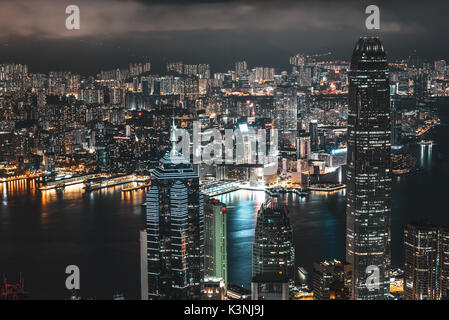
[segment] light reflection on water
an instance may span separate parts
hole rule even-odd
[[[70,294],[65,288],[65,267],[70,264],[79,265],[82,276],[82,294],[88,297],[93,296],[109,300],[115,292],[123,292],[127,298],[137,298],[139,294],[139,231],[142,227],[142,204],[146,193],[140,190],[125,194],[120,191],[125,185],[99,190],[86,194],[81,185],[67,186],[62,193],[51,190],[40,192],[33,183],[21,182],[0,183],[0,273],[6,273],[13,282],[18,273],[22,272],[25,277],[26,288],[30,293],[30,298],[47,299],[65,299]]]
[[[229,268],[228,273],[229,281],[235,284],[247,287],[250,281],[251,275],[251,260],[252,244],[254,237],[254,230],[257,218],[257,212],[261,205],[265,200],[266,196],[264,191],[256,191],[241,190],[226,194],[215,197],[227,205],[226,215],[227,213],[228,247],[228,264]]]
[[[139,252],[139,231],[142,227],[141,203],[145,201],[145,192],[139,191],[123,194],[120,186],[85,194],[80,187],[67,187],[61,195],[54,191],[38,192],[34,183],[23,181],[0,183],[0,271],[13,277],[20,271],[25,275],[26,287],[32,298],[65,298],[68,294],[64,287],[65,276],[64,271],[67,264],[78,264],[82,272],[82,291],[85,296],[95,296],[99,298],[110,298],[115,291],[123,292],[127,298],[138,298],[140,289]],[[447,182],[449,178],[449,151],[448,146],[449,126],[442,126],[436,130],[436,145],[422,149],[418,145],[412,150],[423,170],[414,175],[407,175],[394,180],[392,218],[392,261],[394,266],[402,266],[403,260],[402,234],[406,223],[419,218],[430,218],[434,223],[449,224],[449,216],[447,212]],[[288,205],[293,229],[296,252],[296,266],[303,266],[311,274],[313,261],[331,258],[344,258],[345,236],[345,190],[333,194],[313,193],[306,198],[290,195],[282,196],[279,200]],[[251,278],[251,249],[257,212],[265,197],[264,192],[242,190],[216,197],[228,205],[229,281],[248,288]]]
[[[282,203],[288,207],[290,220],[293,230],[296,253],[296,266],[303,266],[309,269],[314,261],[322,257],[332,258],[342,254],[342,242],[344,242],[344,210],[344,200],[345,190],[330,194],[324,193],[312,193],[306,198],[300,197],[295,194],[287,194],[277,198],[276,202]],[[228,250],[229,282],[250,288],[252,253],[252,244],[254,237],[254,232],[257,216],[257,212],[263,202],[267,197],[264,192],[243,190],[215,197],[227,205],[228,225]]]

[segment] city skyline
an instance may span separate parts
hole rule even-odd
[[[297,85],[294,81],[299,81],[298,83],[306,86],[310,83],[314,81],[313,78],[315,68],[320,65],[320,62],[316,63],[314,59],[300,54],[298,54],[289,58],[292,68],[292,74],[284,73],[280,75],[272,72],[271,69],[267,69],[265,73],[265,68],[249,70],[247,63],[243,61],[236,62],[235,67],[235,71],[231,72],[232,76],[227,79],[225,74],[224,78],[215,78],[213,81],[222,81],[222,84],[228,93],[232,92],[234,86],[241,86],[239,90],[247,93],[241,105],[237,99],[236,104],[238,113],[231,112],[230,115],[236,119],[239,119],[243,114],[243,118],[249,123],[244,123],[244,127],[240,121],[236,123],[240,131],[247,131],[251,132],[253,125],[256,129],[259,125],[277,128],[282,132],[293,137],[292,144],[297,143],[295,155],[297,160],[297,168],[292,170],[299,173],[298,180],[302,187],[309,185],[311,190],[315,188],[321,188],[317,185],[313,184],[314,176],[315,175],[325,174],[327,171],[322,165],[331,167],[338,166],[337,161],[339,152],[346,152],[346,146],[342,145],[342,141],[339,142],[338,136],[334,137],[329,141],[325,140],[326,133],[322,130],[327,130],[325,126],[320,125],[321,121],[327,122],[326,118],[322,118],[321,120],[317,120],[317,116],[309,113],[311,110],[304,109],[307,100],[300,99],[296,102],[291,102],[291,99],[297,94],[295,89]],[[369,77],[367,78],[363,76],[366,72],[370,73],[372,68],[378,69],[379,63],[382,64],[383,71],[379,75],[384,82],[379,88],[383,93],[384,100],[388,101],[391,99],[390,95],[396,98],[397,109],[392,109],[392,112],[399,112],[397,117],[403,120],[406,113],[400,112],[401,108],[399,102],[401,101],[400,97],[405,95],[400,91],[403,90],[400,81],[394,84],[390,87],[388,84],[386,73],[387,64],[384,55],[385,52],[382,44],[373,38],[360,38],[356,46],[351,63],[351,65],[343,63],[342,65],[340,61],[332,62],[334,61],[327,62],[324,66],[329,69],[324,69],[324,79],[331,82],[329,86],[324,86],[320,89],[324,94],[336,99],[338,107],[339,95],[346,95],[347,91],[350,97],[360,96],[350,90],[353,90],[359,86],[363,88],[363,81],[368,81],[367,84],[380,82]],[[159,136],[158,141],[163,141],[158,146],[160,150],[159,155],[164,155],[161,160],[162,168],[152,171],[152,176],[153,184],[147,196],[147,231],[145,234],[144,238],[141,238],[141,246],[143,241],[147,243],[142,252],[148,251],[150,256],[152,256],[158,252],[158,249],[152,247],[153,240],[151,239],[159,235],[152,232],[157,229],[155,227],[156,219],[152,223],[151,217],[156,217],[160,214],[158,212],[160,205],[150,205],[158,199],[164,203],[167,199],[164,200],[165,196],[160,195],[157,190],[158,180],[162,179],[161,182],[165,179],[164,177],[168,174],[173,181],[178,180],[179,176],[175,173],[182,167],[188,166],[186,159],[182,155],[177,153],[176,148],[177,139],[175,133],[176,129],[175,120],[182,128],[190,130],[190,125],[183,124],[187,118],[176,116],[171,110],[177,109],[182,110],[183,108],[179,106],[175,107],[175,109],[173,106],[162,112],[161,116],[162,124],[161,122],[162,128],[158,129],[159,133],[164,126],[168,129],[168,133],[164,133],[165,138],[161,140]],[[177,90],[176,87],[171,84],[166,88],[168,84],[164,84],[165,79],[180,80],[179,85],[183,87],[192,85],[191,81],[204,79],[212,82],[212,77],[209,69],[206,64],[198,65],[185,65],[183,64],[167,65],[168,72],[176,71],[175,74],[168,76],[170,77],[152,78],[148,73],[151,69],[151,65],[145,63],[138,64],[129,64],[129,74],[123,78],[120,73],[110,72],[105,72],[98,75],[101,77],[111,76],[116,77],[116,81],[130,81],[130,88],[126,94],[126,96],[140,95],[147,96],[156,96],[167,97],[165,99],[172,97],[176,97],[178,93],[175,91],[167,91],[170,86],[173,90]],[[135,130],[139,128],[138,122],[131,122],[123,127],[119,127],[113,131],[117,132],[108,138],[107,132],[103,132],[104,127],[100,126],[95,129],[95,133],[99,129],[98,134],[94,134],[94,131],[89,135],[85,137],[89,139],[87,145],[88,149],[93,147],[97,154],[98,168],[104,172],[109,172],[111,169],[115,171],[120,172],[130,165],[134,166],[138,164],[129,153],[130,149],[126,146],[130,136],[135,136],[139,132]],[[34,77],[31,73],[29,74],[26,66],[14,65],[3,65],[0,69],[3,73],[2,74],[3,83],[8,84],[12,81],[19,79],[19,81],[23,81],[30,76]],[[151,110],[151,105],[153,102],[145,102],[142,106],[137,105],[134,103],[129,103],[130,99],[120,100],[120,96],[117,96],[117,102],[111,99],[109,103],[116,104],[123,104],[130,114],[129,119],[136,117],[139,118],[141,112],[155,112],[159,108],[166,108],[167,106],[162,105],[158,106],[157,104],[154,105],[155,111]],[[440,61],[436,61],[433,66],[426,65],[416,61],[409,59],[408,63],[412,66],[417,63],[420,63],[419,68],[432,68],[431,70],[437,74],[440,72],[445,72],[446,65]],[[278,90],[269,91],[260,97],[263,99],[259,101],[257,95],[257,91],[254,91],[253,86],[265,86],[272,83],[273,81],[277,84]],[[211,278],[209,278],[211,289],[207,290],[214,290],[215,286],[221,281],[226,278],[220,270],[219,268],[209,274]],[[346,116],[343,116],[342,121],[348,121],[350,126],[349,134],[349,138],[351,137],[352,128],[358,126],[355,122],[351,120],[351,116],[357,113],[353,109],[355,104],[353,100],[349,99],[349,120],[346,120]],[[174,196],[175,193],[181,195],[179,201],[184,201],[182,196],[184,188],[182,183],[176,182],[173,186],[177,191],[169,191],[167,190],[162,193],[167,194],[171,192],[175,192],[171,198],[174,202],[178,196]],[[429,92],[423,89],[420,82],[416,82],[418,86],[414,87],[414,94],[417,94],[419,100],[428,99]],[[356,265],[352,271],[356,275],[358,271],[361,276],[360,280],[354,277],[350,283],[359,283],[364,280],[366,275],[365,270],[366,264],[362,263],[363,267],[360,271]],[[218,166],[217,168],[216,177],[230,178],[234,169],[224,167],[218,171]],[[148,286],[150,294],[148,298],[155,298],[155,293],[151,294],[152,291],[159,292],[160,289],[155,289],[154,285],[155,281],[150,281],[142,274],[142,281],[148,282]],[[196,90],[185,92],[183,88],[179,93],[185,97],[182,99],[194,99],[200,94]],[[279,166],[279,172],[281,177],[287,178],[287,172],[291,171],[291,169],[287,169],[286,162],[282,159]],[[250,118],[257,118],[257,115],[263,118],[264,115],[268,116],[271,114],[276,114],[269,123],[263,122],[254,122],[254,120],[250,120]],[[161,297],[163,299],[172,297],[187,297],[188,293],[170,293],[170,291],[166,291]],[[101,188],[101,186],[96,186],[97,183],[95,179],[99,178],[92,178],[86,185],[86,190],[94,190],[97,188]],[[57,88],[60,82],[63,85],[65,80],[57,80],[60,76],[64,77],[63,73],[56,76],[54,84],[56,87],[54,88],[55,92],[53,95],[58,95],[58,92],[64,92]],[[47,108],[47,106],[56,103],[56,106],[62,102],[54,102],[56,101],[49,95],[40,108]],[[50,181],[48,182],[44,182],[44,187],[41,187],[42,190],[49,188],[55,188],[58,193],[58,188],[57,180],[54,182]],[[258,181],[260,178],[256,172],[250,171],[245,179],[249,181]],[[75,144],[84,139],[84,133],[75,130],[74,142]],[[16,88],[8,86],[3,86],[4,95],[7,99],[9,96],[9,91],[14,92]],[[81,94],[81,96],[78,92],[72,98],[80,99],[80,100],[93,98],[92,97],[90,92],[89,95]],[[111,137],[116,145],[117,155],[111,154],[111,142],[108,142]],[[382,141],[390,143],[390,133],[387,129],[382,137]],[[382,105],[379,102],[379,97],[372,96],[366,100],[368,105],[372,105],[369,99],[373,99],[377,101],[375,105],[378,107]],[[87,111],[95,105],[99,103],[102,104],[106,101],[99,102],[101,101],[94,102],[92,99],[92,102],[86,104]],[[153,263],[148,263],[148,269],[149,274],[156,274]],[[277,292],[273,293],[274,292],[265,291],[265,295],[268,297],[279,297]],[[348,154],[353,154],[353,148],[352,143],[350,138],[348,141]],[[330,149],[327,145],[331,140],[334,147],[333,152],[331,149],[329,154],[325,155],[325,151]],[[198,179],[200,177],[191,169],[184,169],[191,173],[191,174],[194,179]],[[293,112],[294,116],[298,115],[298,119],[292,122],[292,115],[285,116],[286,112]],[[31,103],[31,107],[36,101],[39,105],[39,100],[35,100],[31,99],[30,102],[25,101],[25,104],[21,108]],[[341,130],[339,123],[335,123],[334,126],[331,126],[331,130]],[[342,77],[344,79],[348,79],[348,83],[344,85],[344,80],[340,85],[337,77]],[[177,208],[177,216],[183,212],[178,210],[184,206],[181,203],[176,204]],[[401,137],[405,132],[406,127],[402,127],[397,134]],[[178,166],[182,166],[170,173],[169,175],[170,167],[176,163],[175,167]],[[69,104],[73,103],[77,104],[74,99],[72,102],[69,98],[67,101],[62,101],[63,105],[67,103]],[[6,121],[3,125],[4,130],[3,135],[9,130]],[[204,174],[199,166],[195,168],[204,179]],[[277,191],[273,188],[268,191],[271,196],[275,195]],[[267,290],[264,284],[259,283],[259,290]],[[272,104],[274,109],[272,110],[263,106],[266,101],[268,106]],[[285,145],[287,149],[280,144],[281,151],[285,152],[288,148],[289,144]],[[199,287],[192,296],[200,297]],[[93,114],[84,120],[95,121]],[[49,166],[44,156],[41,165]],[[189,184],[188,193],[193,192],[198,192],[190,188],[194,185]],[[297,129],[285,125],[287,118],[291,126],[297,126]],[[107,119],[105,124],[110,121],[115,122],[120,120],[114,120],[113,117]],[[49,153],[50,157],[53,152],[67,152],[62,149],[59,151],[55,150]],[[351,194],[351,182],[349,182],[348,196]],[[79,81],[79,78],[67,78],[71,81]],[[273,100],[264,100],[266,96],[272,96]],[[295,181],[295,172],[291,172],[291,178]],[[228,263],[225,255],[218,258],[220,258]],[[370,298],[363,294],[359,297],[363,299]],[[16,79],[15,75],[16,73],[24,75]],[[428,128],[418,129],[424,132],[431,128],[431,126]],[[385,125],[390,126],[390,121],[385,122],[381,125]],[[246,174],[241,171],[238,175],[245,177]],[[142,255],[141,260],[142,265],[146,263]],[[285,298],[286,291],[284,287],[282,297]],[[151,157],[155,160],[159,156],[156,154]],[[149,146],[153,147],[158,145],[152,142]],[[30,121],[35,116],[31,112],[30,117]],[[398,155],[397,161],[402,161],[400,155]],[[373,139],[369,138],[366,142],[371,143]],[[210,216],[211,212],[205,212],[206,216]],[[57,121],[57,118],[50,118],[51,121]],[[290,292],[289,295],[297,295],[299,294]],[[220,109],[211,109],[218,113]],[[173,161],[174,158],[182,160],[183,161]],[[210,241],[214,241],[211,235],[209,235]],[[342,294],[344,298],[344,292],[338,294],[338,298]],[[401,164],[406,169],[408,168],[406,164]],[[185,229],[184,231],[180,230],[181,234],[188,231]],[[378,53],[382,53],[379,57],[375,55]],[[242,115],[238,110],[244,110]],[[112,160],[111,156],[119,158]],[[388,161],[385,156],[382,161]],[[389,256],[384,258],[389,262]],[[69,91],[74,88],[66,87]],[[205,184],[205,180],[202,180],[201,184]],[[358,237],[365,237],[361,233]],[[219,290],[219,295],[223,294],[223,292]],[[372,61],[368,59],[370,57],[375,60]],[[214,190],[215,186],[210,189],[205,190]],[[340,256],[334,256],[334,258],[341,258]],[[170,277],[168,273],[164,278]],[[299,85],[298,90],[303,90]],[[190,117],[190,121],[196,119]],[[155,259],[151,258],[147,261],[151,261]],[[185,270],[187,275],[189,268]],[[222,278],[216,276],[222,274]],[[218,240],[217,244],[222,246]],[[290,78],[296,75],[297,78]],[[309,80],[306,76],[312,77]],[[336,296],[337,292],[331,295]],[[360,57],[364,58],[360,61],[359,62]],[[307,68],[311,68],[309,73]],[[420,75],[418,79],[423,79]],[[54,90],[50,86],[49,90]],[[91,90],[88,86],[86,90]],[[233,99],[232,94],[229,99]],[[124,182],[130,181],[132,180],[124,180]],[[385,234],[390,234],[387,230]],[[168,233],[166,236],[172,237]],[[223,253],[223,248],[219,250]],[[373,56],[371,50],[375,53]],[[351,179],[351,173],[348,178]],[[139,186],[133,188],[139,189]],[[185,259],[191,259],[186,256]],[[145,294],[143,293],[142,297],[144,298]],[[330,69],[327,64],[331,65]],[[339,151],[334,154],[335,150]],[[424,114],[428,113],[424,110]],[[358,135],[358,139],[360,139],[360,135]],[[327,159],[330,155],[331,159]],[[356,196],[360,196],[359,192]],[[182,222],[179,226],[183,226]],[[292,249],[292,253],[296,250]],[[384,250],[388,252],[388,248]],[[228,284],[224,284],[225,288]],[[325,286],[324,288],[319,290],[325,290]],[[382,295],[386,295],[385,291]],[[75,121],[78,118],[74,117]],[[378,61],[375,59],[382,59]],[[374,140],[378,142],[381,140]],[[185,218],[180,217],[181,220]],[[163,284],[165,280],[160,283]],[[392,73],[395,74],[396,70]],[[306,175],[303,174],[307,171]],[[115,178],[118,179],[124,179],[122,178]],[[202,256],[203,252],[199,255]],[[254,75],[253,79],[251,75]],[[248,79],[252,79],[249,82]],[[147,106],[147,103],[151,104]],[[214,105],[212,108],[216,108]],[[434,120],[430,124],[432,125]],[[337,139],[334,142],[333,139]],[[156,140],[155,143],[159,143]],[[91,145],[92,143],[92,147],[88,147]],[[117,183],[120,183],[117,179]],[[174,203],[169,205],[175,205]],[[165,208],[165,205],[161,206]],[[218,232],[218,228],[215,232]],[[163,244],[166,241],[162,241]],[[328,262],[322,262],[325,264]],[[389,269],[388,265],[386,268]],[[173,68],[173,70],[168,70]],[[361,68],[360,70],[356,68]],[[70,177],[67,181],[71,179]],[[200,184],[198,184],[198,189]],[[163,229],[167,227],[162,227]],[[258,279],[257,277],[253,279]],[[119,160],[119,162],[115,161]],[[220,204],[219,208],[221,208]],[[210,292],[214,291],[207,291]]]
[[[0,300],[33,299],[175,300],[186,305],[184,315],[202,312],[191,300],[231,300],[232,306],[249,299],[263,309],[265,300],[449,300],[449,217],[446,213],[449,148],[449,48],[445,41],[447,21],[431,14],[449,9],[442,1],[379,3],[341,1],[337,4],[331,1],[179,0],[81,0],[76,4],[38,0],[33,4],[22,0],[5,4],[0,13],[0,57],[0,275]],[[81,15],[81,27],[77,28],[77,9]],[[212,307],[204,312],[226,312]],[[72,9],[73,21],[65,20]]]

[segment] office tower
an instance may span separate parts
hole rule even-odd
[[[405,251],[404,272],[404,298],[407,300],[435,300],[448,298],[449,281],[449,229],[425,223],[409,223],[404,231],[404,247]]]
[[[352,56],[349,77],[348,149],[346,228],[346,259],[353,267],[353,291],[352,295],[354,299],[385,299],[389,292],[390,248],[391,190],[390,127],[389,81],[386,54],[383,46],[378,38],[361,38],[356,45]]]
[[[318,134],[318,121],[314,119],[315,120],[311,120],[309,124],[309,133],[310,137],[311,151],[317,151],[319,147]]]
[[[145,96],[149,96],[151,92],[151,84],[150,79],[146,78],[142,78],[141,86],[142,88],[142,92]]]
[[[239,78],[238,85],[241,88],[250,88],[250,84],[249,77],[247,75],[241,74]]]
[[[224,300],[226,296],[226,291],[225,282],[222,278],[216,277],[205,277],[204,279],[203,290],[202,300]]]
[[[428,85],[429,87],[429,77],[427,73],[420,73],[422,74],[418,74],[414,80],[414,97],[419,100],[423,100],[427,98],[428,98],[429,94]]]
[[[437,229],[429,225],[408,224],[404,232],[405,261],[404,262],[404,297],[408,300],[436,300],[437,272]]]
[[[140,258],[141,282],[141,300],[148,300],[148,273],[147,246],[147,231],[145,230],[141,230],[139,231],[140,239]]]
[[[227,238],[226,205],[215,199],[207,199],[205,202],[205,211],[204,226],[205,240],[204,251],[205,263],[204,267],[205,273],[205,277],[217,277],[223,279],[226,287],[227,283]]]
[[[283,84],[275,87],[274,98],[273,123],[273,127],[281,131],[297,131],[297,91],[295,87],[288,84]]]
[[[445,300],[449,300],[449,227],[440,227],[439,240],[439,246],[438,250],[439,256],[439,277],[438,282],[439,284],[438,289],[439,295],[439,299]]]
[[[352,267],[350,264],[343,262],[333,259],[335,260],[323,261],[314,263],[313,280],[313,286],[314,300],[348,300],[351,296],[351,289]]]
[[[263,204],[259,210],[257,220],[253,245],[252,262],[252,281],[251,286],[252,296],[252,300],[266,299],[269,300],[285,300],[289,298],[289,284],[293,282],[294,278],[294,249],[292,241],[292,231],[287,213],[286,207],[274,204],[271,198],[267,203]]]
[[[310,159],[311,151],[311,142],[310,135],[303,132],[300,132],[299,136],[297,138],[297,145],[296,143],[297,151],[296,153],[297,159],[304,159],[308,160]]]
[[[408,60],[407,64],[409,68],[418,68],[422,67],[422,60],[420,56],[418,54],[416,49],[415,48],[408,58]]]
[[[184,157],[176,151],[176,143],[175,126],[173,122],[170,140],[172,144],[171,151],[167,152],[160,161],[160,165],[151,174],[152,185],[146,196],[147,210],[146,220],[147,226],[148,278],[149,299],[201,299],[201,286],[204,276],[204,219],[203,196],[199,189],[199,179],[197,175]]]
[[[400,97],[396,94],[397,88],[397,84],[391,85],[390,86],[390,95],[391,117],[391,145],[400,145],[402,138],[402,113],[399,107]]]
[[[234,285],[230,283],[228,286],[227,291],[227,298],[230,300],[250,300],[251,298],[251,291],[247,289],[242,286]]]
[[[223,77],[223,82],[222,84],[224,89],[229,89],[233,88],[233,82],[232,75],[230,74],[224,74]]]
[[[133,92],[138,92],[139,86],[139,79],[138,77],[134,77],[133,80]]]

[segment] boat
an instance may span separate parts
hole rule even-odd
[[[418,143],[423,146],[427,145],[431,145],[430,146],[434,144],[434,141],[432,140],[422,140]]]

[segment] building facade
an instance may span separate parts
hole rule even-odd
[[[279,85],[275,88],[274,95],[274,109],[272,117],[273,119],[273,127],[283,132],[291,131],[296,132],[297,130],[297,90],[292,84],[284,83]]]
[[[187,161],[176,150],[176,138],[174,134],[176,128],[173,124],[171,137],[172,149],[160,161],[159,167],[154,170],[151,177],[152,185],[146,196],[147,208],[146,220],[147,230],[148,289],[148,299],[201,299],[201,288],[204,277],[204,208],[203,197],[199,187],[199,178]]]
[[[336,260],[323,261],[314,263],[313,280],[313,294],[314,300],[347,300],[351,298],[351,294],[352,288],[351,284],[352,278],[352,267],[350,264]]]
[[[284,300],[289,298],[289,285],[293,283],[294,279],[294,264],[295,258],[294,248],[292,240],[292,232],[286,207],[275,204],[270,200],[261,206],[258,213],[253,245],[252,262],[252,282],[251,287],[253,300],[264,299],[275,299]]]
[[[449,299],[449,229],[424,223],[409,223],[404,231],[404,248],[405,252],[404,271],[404,298],[407,300],[430,300]]]
[[[354,299],[369,300],[385,299],[389,293],[390,247],[391,194],[390,125],[390,103],[388,67],[385,49],[378,38],[361,38],[357,43],[353,52],[349,76],[348,150],[346,229],[346,259],[353,267],[353,291],[352,295]]]
[[[214,277],[223,279],[225,287],[228,281],[227,272],[228,268],[227,263],[227,238],[226,205],[215,199],[207,199],[205,202],[205,247],[204,245],[205,250],[204,254],[205,260],[205,277]]]

